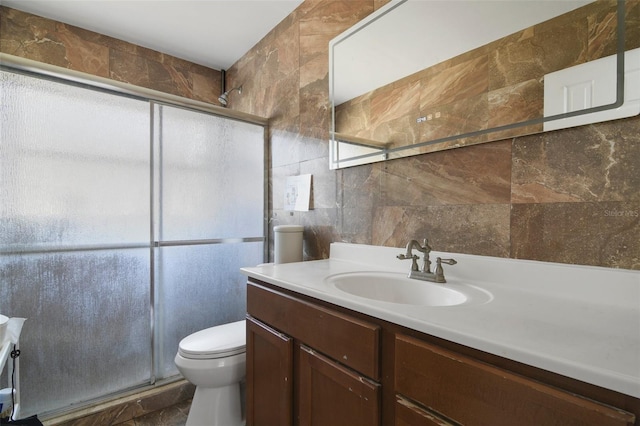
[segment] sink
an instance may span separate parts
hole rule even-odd
[[[342,292],[355,296],[378,301],[398,304],[428,306],[453,306],[475,302],[485,302],[491,299],[490,294],[474,286],[454,283],[441,284],[417,280],[408,278],[406,274],[387,272],[355,272],[331,275],[325,279],[325,283]]]

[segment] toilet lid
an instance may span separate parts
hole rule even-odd
[[[179,354],[186,358],[197,359],[202,359],[219,358],[244,353],[246,349],[246,325],[245,320],[217,326],[205,329],[194,333],[181,340],[179,344]]]

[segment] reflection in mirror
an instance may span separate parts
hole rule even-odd
[[[425,0],[394,0],[330,42],[330,92],[333,109],[330,168],[339,168],[413,155],[638,114],[640,105],[640,1],[599,0],[595,1],[496,1],[474,0],[447,1]]]

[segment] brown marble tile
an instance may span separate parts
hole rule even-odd
[[[296,212],[300,217],[300,224],[304,226],[304,260],[310,260],[325,259],[329,257],[330,247],[330,243],[340,241],[339,226],[338,208],[330,208],[328,209],[315,209],[308,212]]]
[[[369,120],[372,126],[379,126],[384,123],[406,116],[417,118],[420,110],[421,90],[421,81],[417,80],[409,81],[405,80],[405,83],[400,85],[391,85],[375,91],[369,98],[370,100]]]
[[[184,97],[189,97],[192,92],[192,85],[185,70],[178,69],[171,66],[167,66],[161,63],[113,49],[110,53],[110,78],[120,81]]]
[[[227,71],[227,88],[243,85],[243,94],[234,98],[230,108],[271,119],[271,125],[281,130],[290,117],[299,115],[299,89],[300,85],[299,46],[300,41],[299,26],[290,19],[285,19],[273,32],[269,34]]]
[[[348,168],[337,171],[338,179],[338,206],[344,208],[356,208],[360,206],[364,210],[371,210],[372,206],[379,203],[380,185],[380,177],[384,166],[379,163],[374,163],[361,166]]]
[[[510,249],[509,230],[509,204],[478,204],[476,205],[458,205],[415,207],[381,207],[375,210],[374,217],[372,244],[396,247],[403,247],[409,239],[415,238],[419,239],[427,238],[434,250],[503,257],[508,257]]]
[[[415,118],[409,115],[405,115],[395,119],[385,122],[370,126],[369,130],[370,134],[362,133],[364,137],[372,140],[376,143],[386,143],[390,148],[406,146],[415,144],[420,138],[419,130]]]
[[[216,102],[220,87],[220,72],[168,55],[83,29],[4,7],[0,16],[0,51],[97,76],[105,77],[176,95],[208,102]]]
[[[191,72],[190,77],[192,81],[193,93],[193,98],[197,100],[214,104],[219,104],[217,98],[222,92],[221,73],[210,70],[208,73],[202,74]]]
[[[589,15],[587,19],[588,25],[589,46],[588,51],[588,58],[591,60],[615,54],[617,51],[617,16],[615,3],[605,9],[601,9]]]
[[[235,98],[230,108],[272,119],[270,125],[281,128],[281,121],[286,122],[290,117],[299,115],[299,61],[298,56],[299,34],[297,25],[290,25],[282,30],[278,36],[271,34],[261,41],[248,55],[248,59],[239,61],[243,66],[239,69],[237,64],[230,68],[227,73],[227,87],[243,86],[243,95]]]
[[[488,98],[486,92],[476,96],[448,104],[421,110],[420,117],[433,117],[417,125],[419,133],[419,142],[432,141],[487,129],[489,116]],[[486,141],[486,136],[481,139]]]
[[[372,124],[370,120],[371,115],[370,110],[370,98],[358,98],[358,100],[353,102],[347,102],[335,108],[335,128],[336,132],[343,133],[363,138],[371,138],[371,128]]]
[[[106,47],[78,37],[74,32],[74,28],[54,21],[5,7],[0,7],[0,51],[29,59],[104,77],[108,76],[109,51]]]
[[[335,172],[329,169],[328,162],[326,157],[321,157],[316,159],[307,161],[300,163],[300,175],[312,174],[312,205],[314,209],[331,208],[336,208],[337,204],[337,188],[336,184],[337,176]]]
[[[109,59],[109,51],[107,47],[85,40],[79,37],[71,30],[73,27],[60,24],[58,27],[57,38],[65,47],[66,52],[67,68],[90,74],[104,77],[108,77]]]
[[[556,24],[542,31],[535,30],[535,35],[520,42],[508,44],[497,49],[490,55],[489,68],[489,91],[517,84],[527,80],[540,79],[544,74],[585,62],[587,55],[587,19],[568,19],[560,21]]]
[[[430,141],[428,141],[424,144],[419,144],[412,148],[406,147],[401,151],[393,151],[389,152],[388,157],[389,160],[399,159],[412,156],[447,150],[479,144],[487,142],[487,136],[482,134],[476,134],[475,136],[461,137],[459,138],[455,137]]]
[[[640,47],[640,0],[628,0],[625,2],[626,8],[626,15],[625,22],[626,26],[625,31],[625,50],[628,50]]]
[[[596,201],[636,201],[640,199],[640,116],[626,119],[613,121],[524,137],[516,140],[513,147],[512,203],[534,203]]]
[[[303,13],[300,17],[300,50],[301,66],[317,56],[321,56],[328,61],[328,44],[330,40],[367,16],[374,10],[372,0],[352,0],[348,1],[334,0],[315,0],[304,2],[300,8]]]
[[[126,422],[131,426],[185,426],[191,402],[190,400],[189,400],[147,414],[136,418],[132,421]]]
[[[516,258],[554,262],[631,269],[640,269],[640,202],[560,203],[528,204],[513,204],[511,218],[511,257]]]
[[[79,413],[62,418],[47,420],[45,424],[53,426],[107,426],[121,424],[128,424],[137,425],[134,419],[150,414],[150,418],[163,418],[162,412],[171,412],[176,409],[184,413],[186,407],[187,411],[195,390],[193,385],[185,381],[181,381],[137,394],[87,409],[85,414]]]
[[[300,70],[300,117],[301,131],[307,136],[327,140],[331,117],[329,99],[327,90],[328,84],[328,43],[335,36],[368,14],[371,6],[370,2],[358,1],[346,2],[327,1],[315,3],[300,20],[300,40],[299,44]]]
[[[374,9],[377,10],[385,5],[391,1],[392,0],[373,0],[374,5]]]
[[[617,13],[615,1],[601,1],[591,5],[587,18],[588,22],[589,48],[589,60],[597,59],[603,57],[615,54],[617,51]],[[635,0],[625,2],[625,50],[628,50],[640,47],[640,2]]]
[[[373,216],[374,209],[380,202],[380,177],[382,166],[380,162],[361,166],[348,168],[338,171],[338,185],[339,229],[342,241],[363,244],[371,244]]]
[[[327,168],[329,163],[328,156],[328,139],[319,139],[306,137],[298,133],[287,131],[281,131],[273,130],[271,138],[271,153],[272,159],[270,164],[274,167],[317,159],[322,157],[326,158]]]
[[[328,76],[323,79],[315,81],[311,84],[306,85],[300,89],[300,128],[303,135],[313,139],[321,140],[328,145],[331,114],[328,97],[326,91],[328,84]]]
[[[487,91],[488,87],[488,59],[486,55],[481,56],[454,66],[446,70],[427,77],[422,80],[420,103],[421,110],[422,109],[439,105],[444,105],[465,99],[472,98]]]
[[[515,123],[523,122],[543,117],[544,109],[544,84],[542,79],[532,79],[514,85],[491,91],[488,96],[489,114],[489,121],[488,128],[493,128]]]
[[[344,207],[337,211],[339,227],[338,229],[339,235],[337,241],[356,244],[363,244],[372,245],[372,240],[373,216],[373,211],[365,208],[354,208]]]
[[[386,161],[381,178],[381,194],[384,205],[421,206],[452,204],[485,204],[506,203],[510,202],[510,168],[511,146],[509,141],[504,141],[413,157],[405,160]]]

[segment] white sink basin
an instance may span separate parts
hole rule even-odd
[[[474,286],[462,284],[442,284],[423,281],[408,278],[406,274],[387,272],[355,272],[331,275],[325,279],[326,283],[340,291],[355,296],[378,301],[398,304],[428,306],[454,306],[473,302],[478,303],[484,303],[492,299],[490,294]]]

